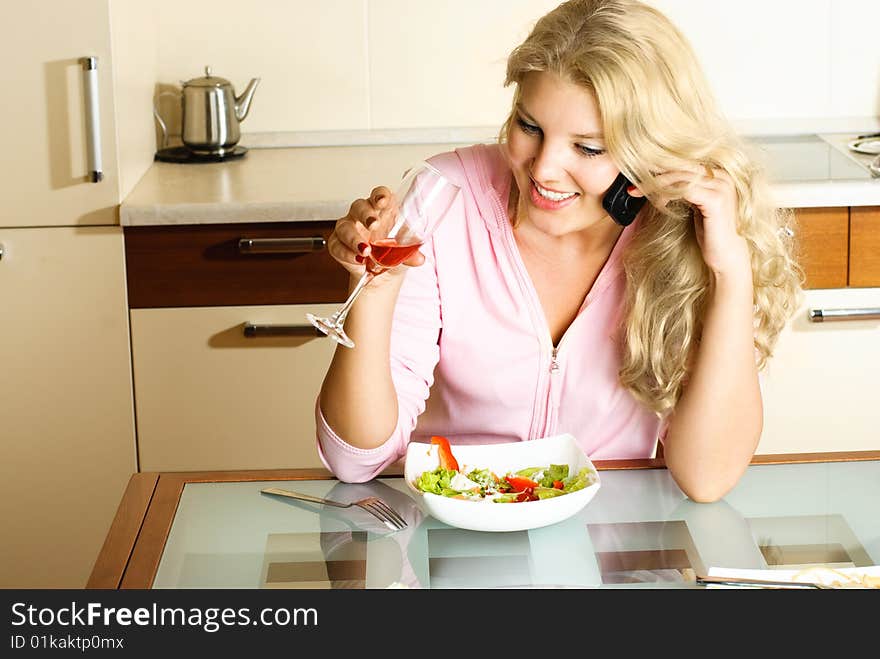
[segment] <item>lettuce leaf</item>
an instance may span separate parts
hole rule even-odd
[[[418,489],[422,491],[439,495],[450,496],[458,493],[450,488],[450,482],[457,472],[453,470],[445,469],[441,467],[437,467],[434,471],[427,471],[423,472],[415,484]]]
[[[562,479],[563,485],[563,492],[567,493],[586,488],[594,482],[593,472],[587,467],[582,467],[577,474],[568,478]]]

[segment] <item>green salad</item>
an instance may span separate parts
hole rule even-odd
[[[441,465],[432,471],[424,471],[414,484],[419,491],[449,497],[470,500],[490,501],[496,503],[512,503],[541,500],[564,495],[587,487],[596,481],[595,473],[588,467],[581,468],[577,473],[570,474],[569,464],[552,464],[548,466],[531,467],[508,473],[500,477],[488,469],[474,469],[467,473]]]

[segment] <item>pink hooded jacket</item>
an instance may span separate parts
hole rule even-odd
[[[653,456],[662,421],[619,384],[617,376],[621,362],[620,329],[624,283],[621,255],[638,224],[638,220],[624,229],[575,318],[555,349],[539,299],[518,250],[506,209],[512,178],[500,145],[477,145],[433,156],[429,161],[463,189],[461,194],[430,240],[422,248],[426,263],[407,272],[395,309],[391,340],[392,376],[398,396],[399,414],[396,430],[379,448],[366,450],[351,446],[333,432],[316,404],[318,450],[322,461],[343,482],[367,482],[404,455],[409,441],[429,442],[432,435],[445,435],[453,445],[521,441],[567,432],[573,434],[591,459],[621,459]]]

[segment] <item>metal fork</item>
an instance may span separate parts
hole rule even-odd
[[[348,508],[352,506],[357,506],[376,517],[392,530],[401,530],[407,527],[407,522],[392,508],[379,498],[375,497],[369,497],[349,503],[343,503],[330,500],[311,495],[278,488],[265,488],[260,492],[321,504],[329,505],[341,508]]]

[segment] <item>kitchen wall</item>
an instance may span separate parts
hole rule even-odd
[[[159,33],[157,81],[169,85],[203,74],[205,65],[212,65],[214,74],[230,79],[239,92],[251,77],[262,77],[242,133],[482,126],[495,126],[504,118],[511,91],[502,87],[506,55],[528,32],[538,17],[559,3],[555,0],[300,0],[254,0],[245,4],[234,0],[155,0]],[[880,118],[880,59],[875,26],[880,25],[880,4],[874,0],[650,0],[677,23],[693,43],[726,114],[746,128],[771,131],[792,126],[791,119],[812,120],[848,122]]]

